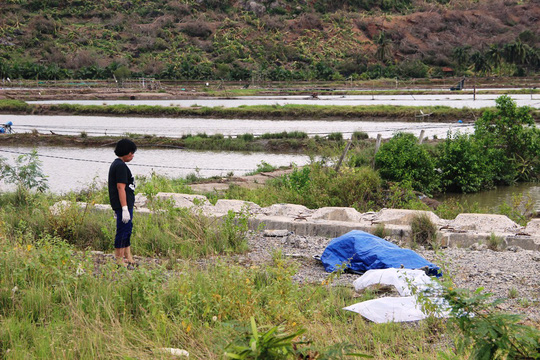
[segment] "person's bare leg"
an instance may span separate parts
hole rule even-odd
[[[124,262],[125,250],[127,248],[115,248],[115,256],[117,264],[120,265],[125,266]]]
[[[124,255],[125,258],[128,263],[133,263],[136,261],[133,258],[131,253],[130,246],[129,246],[125,248]]]

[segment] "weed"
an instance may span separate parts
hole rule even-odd
[[[424,246],[428,248],[434,249],[438,248],[437,227],[425,213],[414,216],[411,222],[411,240],[413,244],[420,245]]]
[[[519,291],[514,287],[513,287],[508,290],[508,298],[513,299],[517,298],[519,295]]]
[[[377,236],[384,239],[387,235],[387,232],[385,228],[385,224],[384,223],[380,223],[378,224],[377,224],[373,232],[373,235]]]
[[[259,359],[278,360],[290,358],[296,353],[293,342],[293,340],[304,333],[306,329],[300,329],[290,333],[286,333],[282,326],[275,326],[270,328],[264,332],[260,332],[256,324],[254,317],[250,317],[251,329],[251,333],[246,334],[243,339],[244,344],[230,344],[226,347],[225,356],[234,359]]]
[[[494,233],[491,233],[490,237],[489,237],[487,245],[488,249],[495,251],[500,251],[502,250],[505,243],[505,241],[503,237],[496,236]]]

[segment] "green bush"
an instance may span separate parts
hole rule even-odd
[[[333,133],[332,133],[327,136],[328,140],[337,141],[342,141],[343,139],[343,134],[340,132],[335,132]]]
[[[360,131],[354,131],[352,135],[352,140],[364,140],[369,138],[369,136],[366,132]]]
[[[495,184],[511,184],[516,181],[529,181],[537,177],[540,171],[540,160],[538,155],[540,151],[540,131],[536,126],[528,107],[517,107],[515,102],[508,96],[504,95],[496,99],[496,111],[485,111],[475,123],[475,130],[474,137],[487,154],[491,171],[493,172]]]
[[[430,194],[439,188],[439,176],[435,169],[435,160],[425,145],[418,144],[418,140],[413,134],[405,133],[397,133],[387,143],[383,144],[378,152],[375,156],[375,163],[382,178],[389,181],[394,181],[398,182],[409,181],[414,189],[423,193]]]
[[[441,179],[441,189],[445,192],[462,192],[467,193],[480,191],[493,185],[493,175],[490,171],[488,153],[482,149],[479,143],[474,140],[474,137],[464,134],[448,132],[447,138],[438,146],[438,157],[437,161]]]

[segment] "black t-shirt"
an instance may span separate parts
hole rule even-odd
[[[118,158],[112,162],[109,170],[108,179],[108,187],[111,206],[114,210],[121,209],[117,186],[118,183],[122,183],[126,184],[126,195],[128,208],[133,208],[135,200],[134,190],[135,188],[134,179],[130,170],[125,162]]]

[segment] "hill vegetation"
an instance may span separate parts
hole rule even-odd
[[[540,65],[540,31],[537,25],[540,17],[540,2],[536,0],[513,1],[509,0],[364,0],[256,0],[130,0],[4,0],[0,4],[0,78],[53,80],[58,79],[97,79],[137,77],[143,76],[161,79],[204,80],[212,79],[233,80],[327,80],[387,78],[440,77],[445,75],[518,76],[537,73]]]

